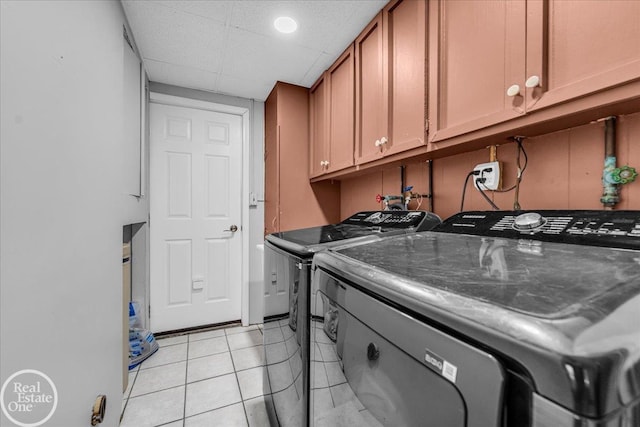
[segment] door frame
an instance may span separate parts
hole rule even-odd
[[[249,326],[249,243],[250,231],[249,227],[250,221],[249,215],[250,169],[250,138],[251,124],[250,109],[242,107],[233,106],[217,103],[186,98],[154,92],[150,92],[149,102],[158,104],[181,107],[238,115],[242,117],[242,146],[241,163],[242,167],[241,198],[241,229],[242,233],[241,248],[241,321],[243,326]],[[150,189],[149,198],[153,198],[153,193]],[[153,183],[148,182],[151,189]],[[154,225],[150,222],[150,228]]]

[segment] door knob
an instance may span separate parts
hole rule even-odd
[[[235,233],[238,229],[239,228],[235,225],[231,225],[229,229],[225,230],[222,231],[228,232],[226,231]]]

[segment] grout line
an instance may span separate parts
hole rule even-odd
[[[229,346],[229,351],[233,368],[233,372],[236,379],[236,381],[238,388],[243,409],[244,412],[247,425],[250,425],[248,415],[244,401],[242,390],[241,386],[240,385],[235,364],[228,341],[228,337],[225,329],[225,336],[227,343],[228,348]]]
[[[183,427],[184,427],[184,420],[174,420],[158,425],[153,426],[156,427],[161,427],[169,425],[174,423],[178,421],[183,421]]]
[[[229,372],[213,376],[204,378],[189,382],[186,384],[194,384],[205,381],[213,379],[218,378],[225,376],[234,374],[235,373],[235,369],[233,372]]]
[[[128,387],[129,391],[126,395],[126,398],[122,399],[125,400],[124,408],[121,407],[121,412],[119,420],[119,423],[121,423],[127,408],[131,393],[132,393],[133,387],[137,378],[137,376],[140,371],[139,366],[135,368],[135,374],[133,378],[133,380],[130,385],[130,387]]]
[[[185,385],[181,384],[180,385],[168,387],[152,391],[138,395],[129,397],[129,401],[131,399],[135,399],[140,397],[147,396],[152,394],[169,390],[176,388],[182,387]]]
[[[184,394],[183,415],[182,419],[183,427],[184,427],[186,415],[187,395],[187,389],[188,385],[187,381],[187,377],[189,362],[189,350],[191,341],[190,338],[190,334],[188,334],[187,337],[187,351],[186,356],[185,373]]]
[[[213,412],[226,408],[239,404],[243,404],[245,402],[241,400],[241,401],[236,402],[225,405],[214,409],[208,410],[190,415],[191,416],[184,418],[185,422],[186,422],[186,418],[191,418],[212,412]]]

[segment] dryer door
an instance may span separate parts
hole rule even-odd
[[[503,369],[494,357],[407,315],[350,286],[316,269],[314,280],[317,291],[316,300],[325,315],[313,318],[311,340],[312,351],[310,419],[313,426],[335,426],[341,420],[351,426],[378,426],[497,427],[501,425],[503,404],[504,376]]]

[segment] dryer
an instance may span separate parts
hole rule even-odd
[[[282,295],[284,300],[271,306],[269,299],[265,299],[265,313],[271,314],[264,321],[264,349],[265,363],[263,387],[268,414],[272,425],[299,427],[305,426],[308,419],[309,371],[309,316],[311,303],[309,289],[311,282],[310,268],[314,255],[327,249],[378,240],[384,236],[404,234],[428,230],[441,223],[441,219],[433,213],[422,211],[370,211],[358,212],[340,223],[270,234],[265,239],[265,259],[264,272],[265,294]]]
[[[460,212],[431,231],[387,238],[376,242],[320,253],[313,259],[313,292],[322,315],[312,319],[311,335],[310,424],[314,426],[347,425],[353,426],[522,427],[636,427],[640,425],[640,211],[561,211],[515,212]]]

